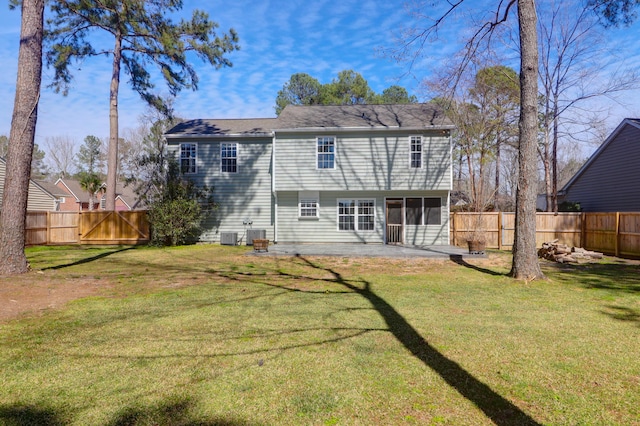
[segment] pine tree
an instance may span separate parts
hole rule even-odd
[[[192,51],[201,59],[217,68],[233,65],[224,55],[239,48],[237,34],[233,29],[221,36],[215,35],[218,24],[210,20],[208,14],[198,10],[194,11],[190,21],[173,22],[168,15],[182,10],[183,0],[60,0],[51,4],[52,18],[48,23],[48,39],[47,63],[55,68],[54,88],[67,94],[72,78],[70,68],[73,62],[85,60],[90,57],[109,55],[112,61],[112,74],[109,91],[110,115],[110,132],[107,157],[106,210],[114,210],[118,152],[118,95],[122,70],[129,75],[132,88],[150,105],[165,112],[170,113],[164,100],[153,92],[154,88],[148,66],[153,65],[159,69],[173,97],[183,88],[197,89],[198,77],[193,66],[188,62],[187,54]],[[112,46],[107,49],[96,49],[89,37],[96,33],[111,36]]]

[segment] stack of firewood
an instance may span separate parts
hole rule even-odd
[[[570,247],[564,244],[559,244],[557,239],[550,242],[543,243],[541,248],[538,251],[538,256],[550,260],[561,263],[584,263],[597,261],[598,259],[602,259],[603,254],[599,252],[591,251],[578,247]]]

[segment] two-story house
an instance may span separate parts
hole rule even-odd
[[[431,104],[399,105],[287,106],[276,119],[252,119],[190,120],[177,125],[166,133],[169,149],[179,158],[183,175],[197,182],[214,188],[214,200],[219,205],[214,215],[206,224],[201,241],[218,241],[222,231],[243,233],[249,227],[267,230],[267,238],[275,242],[384,243],[416,245],[446,245],[449,241],[449,194],[452,186],[450,122],[437,107]]]

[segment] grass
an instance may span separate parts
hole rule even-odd
[[[640,425],[640,266],[606,262],[595,265],[559,266],[544,264],[549,280],[523,283],[506,278],[510,257],[502,252],[470,264],[417,259],[399,260],[247,256],[243,247],[197,246],[167,249],[115,247],[91,248],[30,248],[31,279],[99,283],[100,294],[72,302],[63,309],[0,324],[0,424],[76,425],[124,425],[421,424],[480,425],[485,424]],[[8,278],[0,278],[1,285],[10,286]]]

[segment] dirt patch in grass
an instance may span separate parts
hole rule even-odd
[[[0,321],[5,321],[17,318],[24,314],[40,313],[50,309],[59,309],[70,301],[99,294],[104,291],[106,282],[85,277],[76,279],[45,277],[43,273],[31,272],[24,275],[0,279]]]

